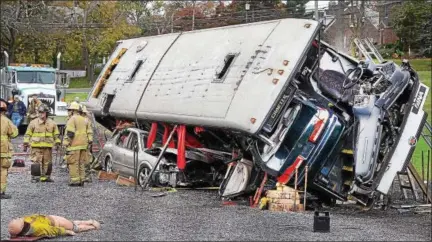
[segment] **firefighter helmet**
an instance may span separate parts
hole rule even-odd
[[[0,100],[0,111],[7,111],[7,104],[4,100]]]
[[[48,108],[45,104],[41,104],[38,109],[38,112],[42,113],[46,112],[47,113],[50,111],[49,106]]]
[[[87,109],[85,105],[81,105],[81,108],[82,112],[87,114],[88,113]]]
[[[71,102],[71,103],[67,109],[69,110],[73,110],[80,111],[80,109],[81,109],[79,104],[76,102]]]

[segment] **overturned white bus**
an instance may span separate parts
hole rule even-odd
[[[157,156],[161,146],[165,143],[169,129],[175,124],[180,125],[171,147],[177,149],[163,163],[174,163],[182,175],[177,178],[182,183],[196,173],[186,166],[195,159],[189,153],[210,150],[231,153],[233,157],[219,157],[227,167],[220,185],[220,192],[223,197],[232,197],[254,191],[260,183],[265,173],[274,181],[294,186],[293,171],[298,168],[297,186],[302,187],[306,165],[308,167],[308,191],[323,200],[355,198],[364,205],[372,204],[378,194],[387,194],[397,172],[403,169],[411,157],[427,116],[423,108],[429,88],[419,80],[417,73],[405,61],[401,67],[392,62],[376,64],[357,60],[339,52],[320,40],[320,25],[317,21],[300,19],[283,19],[270,21],[124,40],[119,41],[107,64],[102,71],[87,101],[87,105],[100,123],[109,128],[113,128],[116,121],[128,120],[149,131],[149,141],[145,142],[148,152]],[[161,165],[155,174],[164,173]]]

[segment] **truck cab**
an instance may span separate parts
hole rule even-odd
[[[50,108],[50,117],[59,125],[65,125],[67,115],[66,104],[64,101],[65,95],[65,90],[69,84],[69,78],[68,74],[48,65],[40,64],[8,63],[7,53],[5,53],[6,66],[0,69],[0,97],[11,102],[12,102],[14,95],[19,95],[21,100],[28,109],[31,100],[29,98],[32,94],[37,94],[39,100]],[[28,125],[29,121],[26,116],[23,120],[22,125]],[[59,64],[60,53],[58,56],[58,62]]]

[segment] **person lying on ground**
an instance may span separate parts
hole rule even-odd
[[[8,224],[8,231],[11,237],[25,237],[23,236],[32,237],[53,237],[65,235],[74,235],[81,232],[92,230],[96,230],[100,229],[100,223],[95,220],[79,221],[72,221],[60,216],[50,215],[35,214],[14,219]]]

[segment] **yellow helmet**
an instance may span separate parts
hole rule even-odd
[[[87,109],[85,105],[81,105],[82,112],[87,114],[88,113]]]
[[[80,111],[80,105],[76,102],[73,101],[73,103],[72,101],[67,109],[70,110],[75,110]]]

